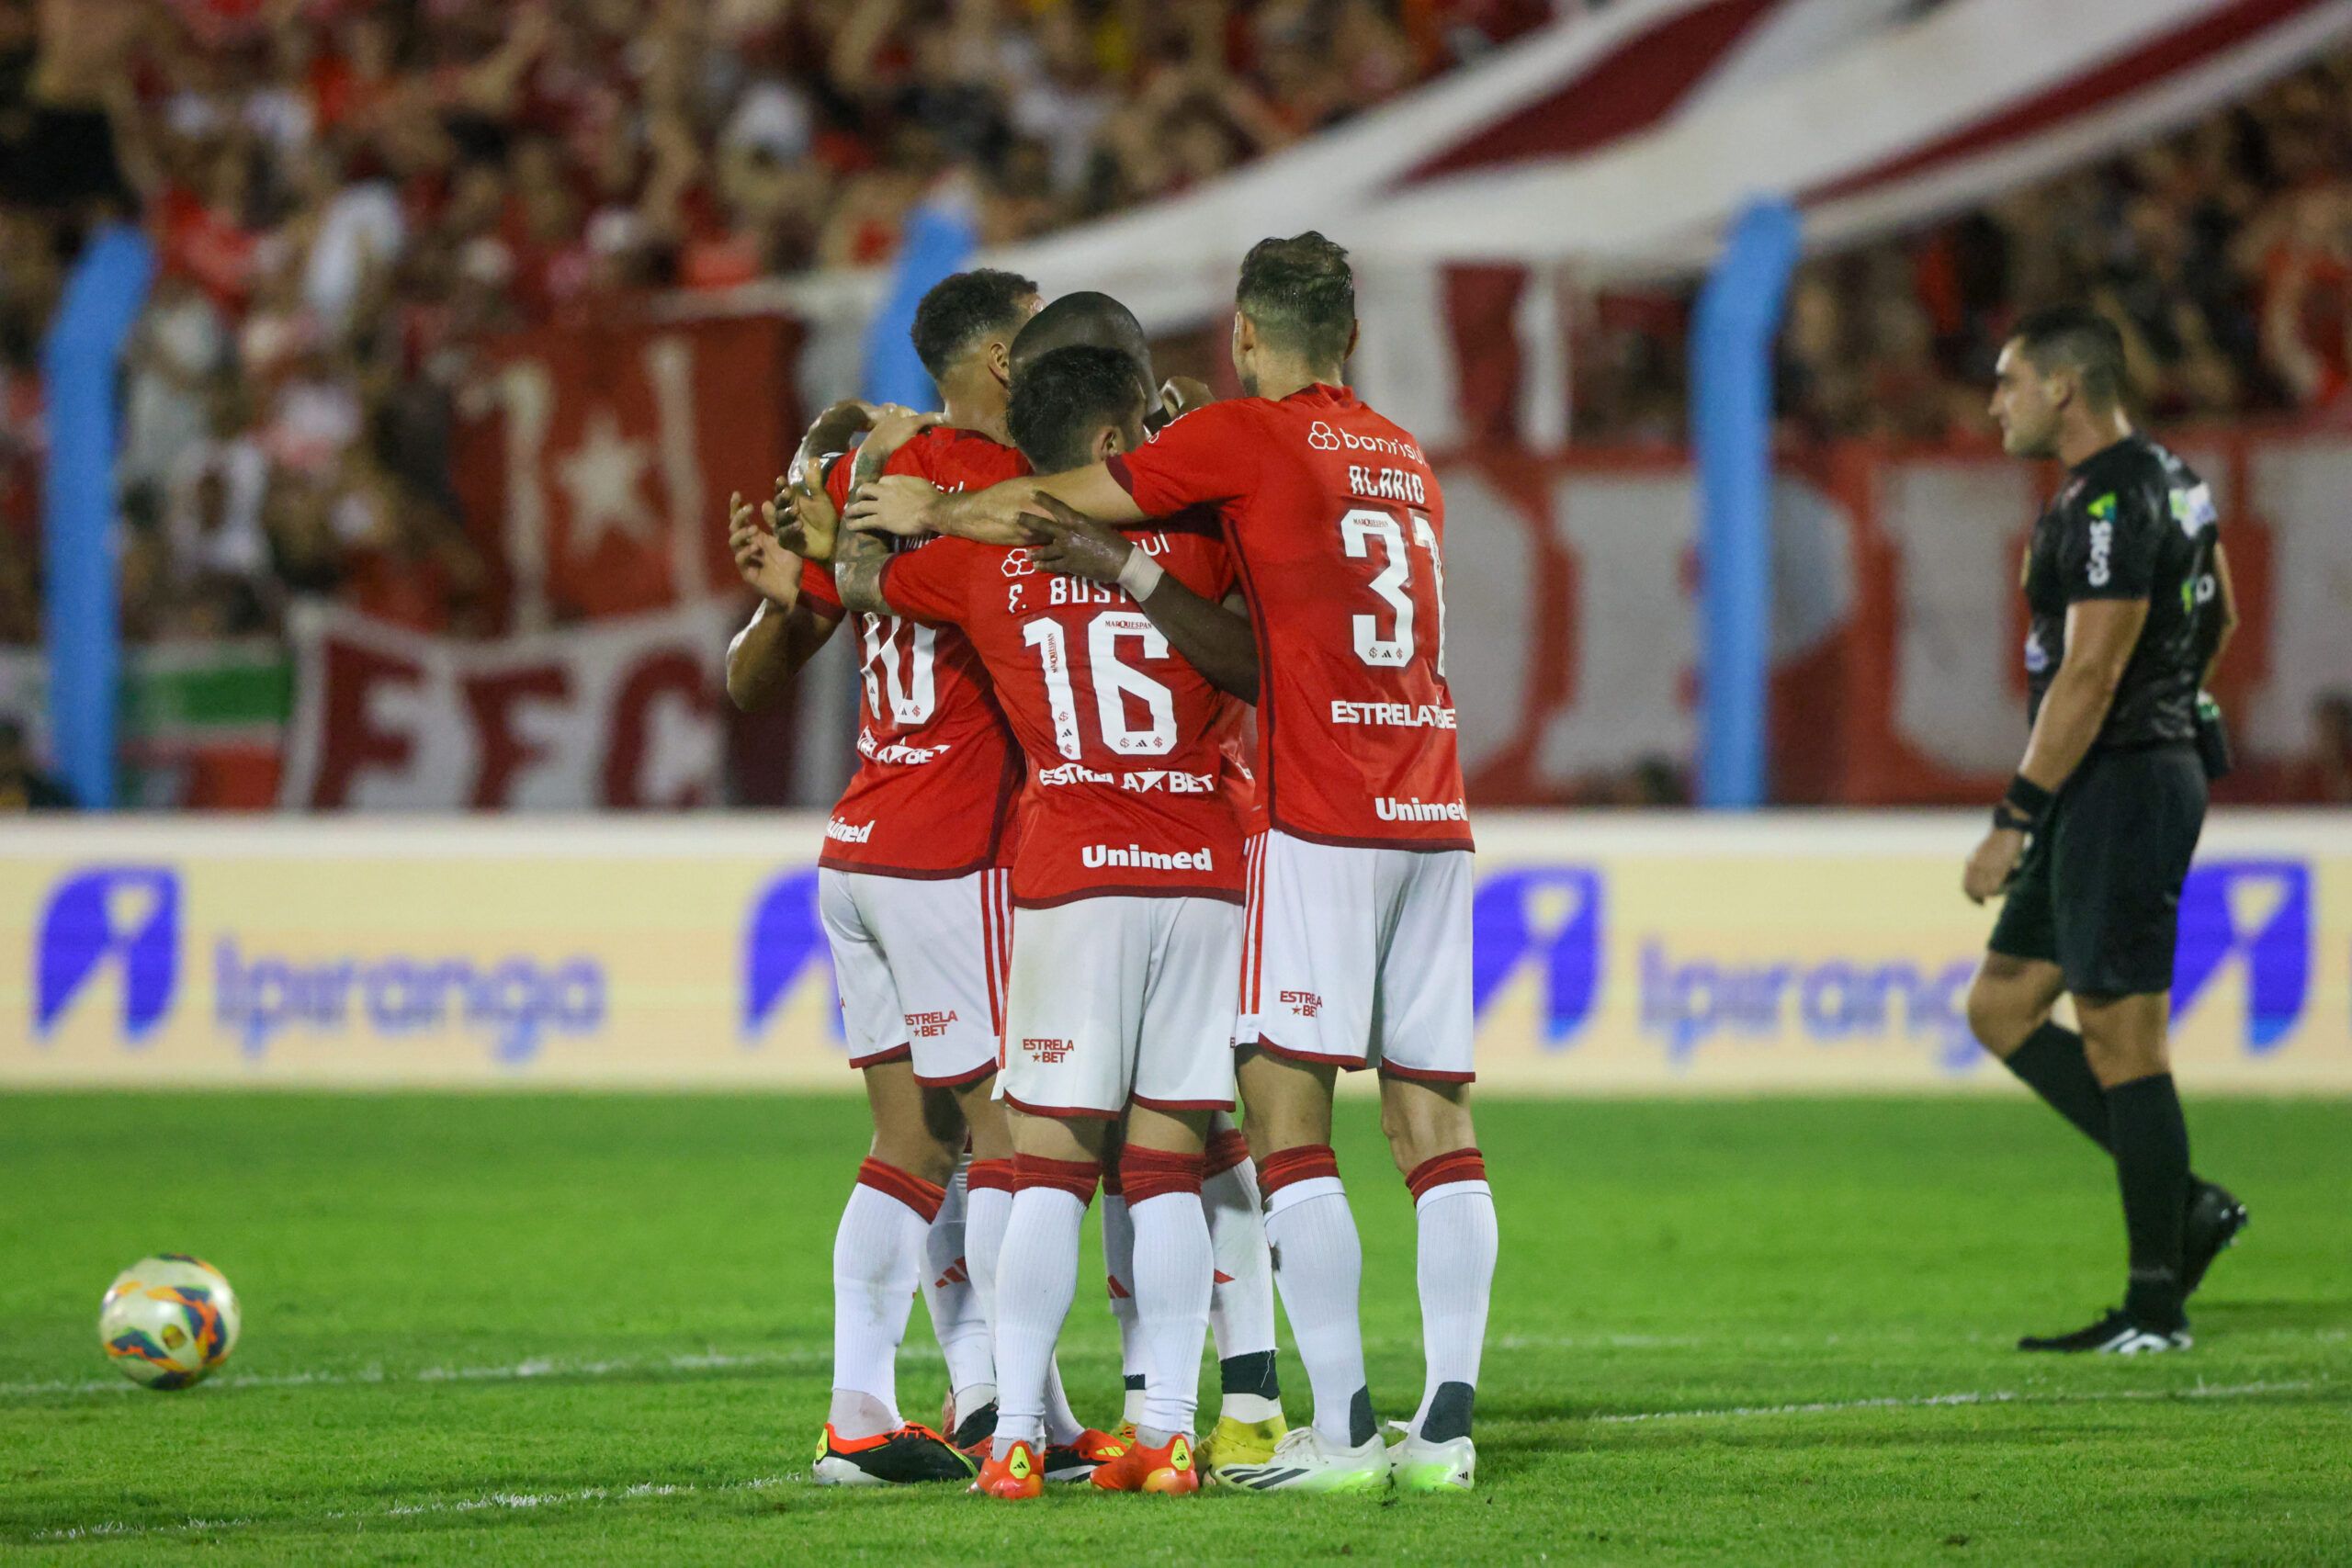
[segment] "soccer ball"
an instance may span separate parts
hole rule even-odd
[[[118,1276],[103,1297],[99,1320],[100,1342],[111,1363],[131,1381],[153,1389],[171,1390],[192,1386],[225,1361],[233,1351],[240,1333],[240,1310],[232,1289],[222,1274],[204,1260],[183,1253],[144,1257]]]

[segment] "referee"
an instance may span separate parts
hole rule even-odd
[[[2208,779],[2227,766],[2215,713],[2200,709],[2200,688],[2237,618],[2209,488],[2170,451],[2136,431],[2122,403],[2125,359],[2117,329],[2090,310],[2064,306],[2027,316],[2000,353],[1990,410],[2011,456],[2065,462],[2066,481],[2035,524],[2023,577],[2030,629],[2024,647],[2031,733],[2020,765],[1963,874],[1963,890],[1974,902],[2007,894],[1968,999],[1969,1022],[1979,1042],[2114,1159],[2128,1239],[2130,1273],[2123,1303],[2074,1334],[2020,1339],[2020,1349],[2131,1354],[2188,1348],[2191,1342],[2184,1303],[2216,1255],[2247,1224],[2246,1211],[2225,1190],[2196,1178],[2165,1044],[2179,897],[2206,813]],[[2061,993],[2074,997],[2079,1034],[2051,1019]]]

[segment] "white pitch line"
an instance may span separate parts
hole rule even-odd
[[[208,1381],[209,1386],[225,1389],[277,1390],[292,1388],[364,1386],[420,1382],[503,1382],[546,1378],[592,1379],[656,1372],[689,1372],[747,1370],[821,1371],[830,1366],[830,1350],[813,1346],[804,1350],[748,1353],[700,1352],[655,1357],[582,1359],[538,1356],[510,1364],[390,1370],[379,1365],[342,1371],[311,1371],[278,1373],[229,1373]],[[1611,1348],[1689,1348],[1703,1345],[1703,1339],[1628,1334],[1598,1334],[1587,1336],[1502,1336],[1491,1342],[1492,1350],[1569,1350]],[[25,1398],[56,1394],[101,1395],[143,1392],[128,1379],[65,1379],[0,1383],[0,1398]],[[934,1346],[906,1346],[899,1352],[901,1364],[941,1364],[943,1358]],[[1368,1341],[1368,1350],[1419,1350],[1419,1339]]]
[[[1893,1396],[1759,1406],[1747,1406],[1596,1415],[1586,1418],[1599,1424],[1629,1424],[1684,1420],[1806,1416],[1870,1410],[2018,1404],[2092,1404],[2111,1402],[2250,1398],[2267,1394],[2309,1392],[2324,1384],[2312,1379],[2225,1385],[2197,1384],[2186,1388],[2030,1392],[2005,1391],[1964,1392],[1919,1396]]]
[[[231,1373],[209,1381],[213,1386],[230,1389],[272,1389],[378,1385],[413,1382],[513,1382],[551,1377],[594,1378],[657,1371],[698,1371],[750,1369],[817,1371],[830,1364],[829,1352],[814,1348],[803,1351],[732,1354],[714,1352],[679,1354],[664,1357],[576,1360],[548,1357],[492,1366],[428,1367],[404,1371],[371,1366],[346,1371],[305,1371],[272,1374]],[[53,1394],[105,1394],[142,1392],[130,1381],[81,1379],[0,1383],[0,1398]],[[902,1349],[901,1361],[941,1360],[937,1352]]]

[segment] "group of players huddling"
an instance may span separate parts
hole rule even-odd
[[[1470,839],[1444,667],[1442,495],[1418,444],[1345,388],[1357,328],[1345,252],[1312,233],[1260,243],[1241,265],[1232,350],[1244,398],[1159,382],[1135,317],[1099,293],[1042,302],[1034,282],[994,269],[955,275],[922,300],[911,335],[944,400],[940,414],[843,403],[820,416],[770,502],[730,505],[730,546],[760,607],[729,650],[729,694],[747,706],[767,700],[849,616],[864,666],[858,771],[827,823],[819,891],[852,1058],[865,1078],[876,1134],[836,1235],[834,1393],[813,1473],[836,1484],[965,1479],[990,1497],[1035,1497],[1047,1479],[1178,1495],[1214,1480],[1254,1490],[1447,1490],[1473,1484],[1472,1413],[1497,1245],[1493,1201],[1471,1124]],[[1393,1449],[1371,1404],[1358,1314],[1362,1249],[1329,1141],[1336,1071],[1378,1070],[1384,1130],[1416,1201],[1427,1383]],[[1076,1292],[1081,1220],[1097,1189],[1128,1393],[1118,1434],[1084,1427],[1064,1396],[1053,1352]],[[895,1358],[918,1287],[925,1292],[952,1385],[942,1431],[906,1421],[896,1401]],[[1315,1405],[1311,1427],[1286,1428],[1274,1369],[1272,1258]],[[1219,1420],[1195,1450],[1200,1353],[1213,1327],[1224,1385]],[[1246,704],[1256,707],[1255,776],[1238,745]]]
[[[1100,293],[1041,303],[1035,284],[1000,270],[956,274],[922,300],[912,333],[944,412],[840,404],[819,418],[771,502],[730,505],[730,546],[761,605],[729,650],[729,694],[746,706],[768,700],[845,617],[855,615],[864,672],[858,772],[827,824],[820,890],[854,1066],[864,1069],[876,1133],[836,1235],[834,1392],[813,1474],[832,1484],[963,1480],[990,1497],[1036,1497],[1048,1479],[1181,1495],[1210,1479],[1250,1490],[1447,1492],[1474,1485],[1472,1415],[1498,1244],[1494,1205],[1471,1122],[1471,844],[1445,671],[1442,494],[1417,443],[1345,388],[1357,327],[1345,252],[1311,233],[1260,243],[1241,265],[1231,352],[1244,398],[1157,380],[1136,318]],[[2185,1300],[2247,1223],[2245,1205],[2194,1173],[2165,1041],[2178,904],[2216,762],[2199,697],[2235,615],[2209,491],[2122,412],[2120,339],[2089,311],[2062,309],[2023,321],[2002,357],[1993,411],[2012,453],[2071,465],[2028,558],[2032,740],[1962,885],[1972,898],[2007,897],[1968,1003],[1972,1030],[2013,1072],[2114,1158],[2131,1251],[2126,1302],[2078,1333],[2021,1340],[2023,1349],[2144,1354],[2188,1347]],[[1377,1068],[1385,1133],[1416,1203],[1425,1393],[1393,1448],[1383,1439],[1366,1383],[1358,1308],[1363,1253],[1329,1142],[1336,1071]],[[1084,1427],[1064,1395],[1053,1352],[1076,1292],[1081,1220],[1099,1185],[1109,1291],[1122,1334],[1127,1403],[1116,1435]],[[917,1288],[925,1291],[952,1385],[942,1431],[905,1421],[895,1399],[895,1359]],[[1313,1425],[1288,1430],[1274,1370],[1276,1288],[1313,1390]],[[1194,1453],[1199,1356],[1213,1329],[1222,1374],[1220,1418]],[[1255,778],[1238,746],[1245,705],[1256,707]],[[2051,1018],[2060,995],[2075,997],[2079,1031]]]

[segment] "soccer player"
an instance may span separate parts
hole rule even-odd
[[[2184,1304],[2214,1258],[2247,1224],[2246,1209],[2220,1186],[2196,1179],[2165,1043],[2180,894],[2202,826],[2208,786],[2199,744],[2199,691],[2236,618],[2210,489],[2172,453],[2137,431],[2122,403],[2125,370],[2121,339],[2113,325],[2088,309],[2058,308],[2026,317],[2000,354],[1990,410],[2010,455],[2066,463],[2065,481],[2034,527],[2023,582],[2031,626],[2024,648],[2031,731],[2020,766],[1963,873],[1963,891],[1976,903],[2007,893],[1967,1005],[1975,1037],[2060,1113],[2112,1156],[2121,1193],[2130,1269],[2123,1303],[2076,1333],[2019,1340],[2020,1349],[2133,1354],[2187,1348],[2191,1342]],[[2052,1021],[2061,993],[2073,995],[2080,1032]]]
[[[933,1296],[959,1426],[986,1430],[996,1390],[985,1316],[1010,1199],[1010,1145],[1001,1110],[990,1098],[1009,935],[1012,820],[1022,765],[974,651],[957,632],[861,615],[860,767],[829,819],[820,866],[820,910],[832,952],[853,1066],[863,1070],[876,1130],[842,1217],[835,1245],[835,1387],[815,1475],[820,1483],[856,1484],[969,1478],[974,1467],[948,1437],[902,1418],[895,1395],[895,1356],[918,1284],[933,1281],[936,1264],[925,1247],[967,1128],[972,1141],[963,1250],[980,1318],[963,1333]],[[1035,283],[1001,271],[976,270],[944,280],[919,305],[911,335],[946,401],[944,423],[898,411],[861,447],[890,470],[953,487],[987,483],[1028,471],[1003,436],[1012,339],[1039,305]],[[739,505],[734,512],[737,561],[763,601],[729,650],[729,690],[746,706],[769,698],[845,615],[827,571],[786,549]],[[1069,1414],[1057,1382],[1052,1470],[1080,1475],[1113,1444]],[[836,408],[820,421],[809,446],[845,442],[863,416]],[[845,496],[852,475],[842,463],[832,479]]]
[[[1183,1494],[1200,1485],[1193,1452],[1199,1363],[1210,1309],[1214,1254],[1200,1195],[1210,1114],[1234,1108],[1233,979],[1241,953],[1241,826],[1221,784],[1220,692],[1255,694],[1258,653],[1244,619],[1222,604],[1233,588],[1233,563],[1215,532],[1166,528],[1145,535],[1115,587],[1040,571],[1026,548],[936,537],[882,559],[845,557],[834,568],[846,605],[962,628],[981,658],[1032,767],[1012,881],[1016,918],[999,1091],[1012,1111],[1015,1193],[995,1308],[1000,1414],[992,1450],[974,1489],[1002,1499],[1038,1495],[1044,1391],[1054,1346],[1074,1299],[1080,1225],[1115,1122],[1126,1118],[1120,1176],[1134,1228],[1134,1293],[1147,1358],[1145,1399],[1135,1446],[1094,1470],[1098,1488]],[[1010,423],[1022,448],[1040,468],[1071,468],[1140,444],[1147,390],[1127,356],[1112,348],[1058,348],[1023,371],[1014,385]],[[1200,620],[1187,626],[1190,659],[1140,606],[1177,583]]]
[[[851,523],[898,534],[944,533],[1003,544],[1027,537],[1020,516],[1047,498],[1120,526],[1206,504],[1217,507],[1238,562],[1265,679],[1258,708],[1264,830],[1252,836],[1242,1013],[1256,1017],[1258,1040],[1239,1056],[1240,1089],[1256,1137],[1276,1278],[1314,1393],[1315,1425],[1290,1432],[1267,1465],[1218,1471],[1219,1478],[1265,1489],[1340,1490],[1466,1488],[1474,1482],[1473,1405],[1497,1247],[1494,1209],[1471,1119],[1470,837],[1444,669],[1442,494],[1413,437],[1357,400],[1343,381],[1356,337],[1352,277],[1341,248],[1313,232],[1257,244],[1240,268],[1232,353],[1247,397],[1194,410],[1147,446],[1071,472],[954,496],[895,479],[859,491]],[[1416,1201],[1426,1374],[1422,1401],[1394,1455],[1383,1445],[1366,1382],[1358,1308],[1363,1254],[1329,1142],[1334,1071],[1377,1066],[1385,1131]]]
[[[1272,1268],[1260,1206],[1256,1168],[1243,1134],[1221,1112],[1214,1119],[1202,1189],[1216,1258],[1210,1329],[1219,1359],[1221,1406],[1216,1427],[1199,1447],[1198,1463],[1212,1474],[1219,1465],[1264,1462],[1285,1431],[1276,1362]],[[1154,370],[1148,339],[1132,311],[1106,293],[1082,291],[1057,298],[1025,325],[1013,344],[1012,367],[1016,385],[1028,367],[1057,347],[1093,346],[1115,349],[1131,362],[1149,408],[1147,430],[1208,399],[1207,388],[1179,378],[1161,385]],[[1133,1292],[1133,1234],[1114,1155],[1104,1162],[1101,1219],[1108,1292],[1121,1334],[1126,1404],[1123,1436],[1133,1441],[1145,1400],[1145,1348]],[[1114,530],[1065,512],[1057,519],[1032,519],[1053,537],[1032,557],[1047,570],[1079,574],[1114,587],[1133,547]],[[1183,653],[1193,649],[1186,631],[1196,623],[1222,630],[1215,611],[1171,580],[1142,608]],[[1236,756],[1229,759],[1223,776],[1245,818],[1254,782]],[[1232,753],[1246,713],[1244,697],[1229,694],[1218,728]]]

